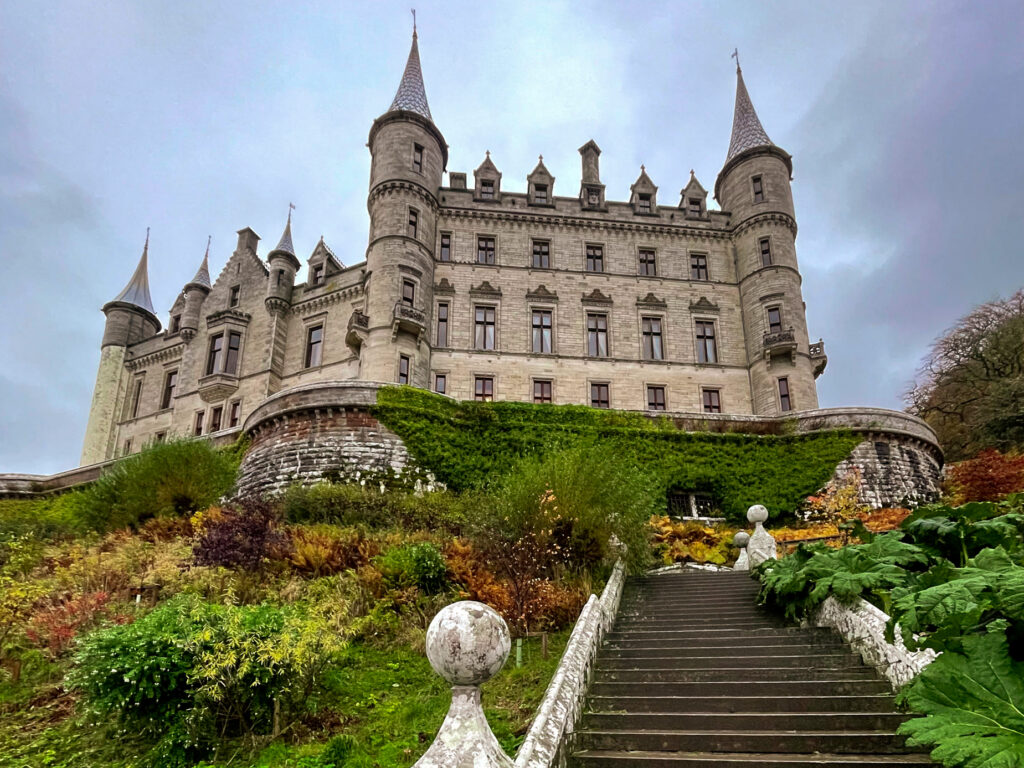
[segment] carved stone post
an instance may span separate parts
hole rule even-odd
[[[768,518],[768,510],[762,505],[753,505],[748,509],[747,518],[749,522],[755,525],[755,529],[749,540],[747,548],[750,569],[755,568],[767,559],[777,559],[776,543],[774,539],[762,525]]]
[[[740,571],[749,571],[750,567],[747,547],[750,540],[750,535],[744,531],[739,531],[734,535],[733,544],[741,550],[740,554],[734,566],[733,570]]]
[[[499,672],[508,657],[511,645],[509,632],[505,622],[493,609],[479,602],[462,601],[447,606],[436,615],[428,629],[426,639],[426,652],[433,669],[452,685],[452,702],[448,713],[432,745],[415,764],[414,768],[513,768],[514,763],[504,752],[487,723],[481,703],[480,685]]]

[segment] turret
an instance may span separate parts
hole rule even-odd
[[[265,303],[268,311],[277,314],[285,312],[290,306],[295,277],[300,265],[299,261],[294,252],[291,230],[291,212],[294,206],[289,203],[289,212],[285,228],[276,247],[268,254],[267,259],[270,272]]]
[[[161,325],[153,308],[148,283],[148,252],[149,230],[137,268],[126,286],[117,297],[103,306],[106,322],[102,340],[100,360],[81,458],[81,465],[97,463],[114,457],[118,415],[122,412],[127,386],[127,378],[124,365],[128,346],[159,333]]]
[[[372,159],[368,201],[370,229],[367,263],[368,280],[364,313],[369,318],[367,337],[360,349],[360,378],[427,387],[430,367],[430,326],[433,307],[432,293],[439,189],[447,162],[447,144],[433,121],[427,101],[418,52],[418,37],[414,26],[411,48],[399,88],[389,109],[372,124],[368,144]]]
[[[186,343],[191,341],[195,336],[198,330],[201,307],[212,287],[209,272],[208,260],[211,237],[208,241],[205,255],[197,272],[191,281],[184,286],[183,292],[185,303],[180,322],[180,335]]]
[[[773,415],[792,410],[806,410],[818,407],[795,246],[797,228],[790,185],[792,166],[792,156],[771,142],[754,109],[737,60],[737,88],[732,133],[726,160],[715,184],[715,197],[729,216],[744,324],[754,414]]]

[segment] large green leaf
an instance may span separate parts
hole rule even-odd
[[[900,727],[900,733],[910,736],[908,743],[915,746],[933,746],[932,759],[952,768],[1024,768],[1024,663],[1011,661],[1005,637],[1001,632],[964,638],[964,654],[945,652],[918,676],[903,696],[913,711],[926,715],[906,722]]]

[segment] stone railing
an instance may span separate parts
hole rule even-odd
[[[763,346],[767,348],[783,345],[788,346],[795,343],[795,330],[791,327],[790,328],[770,333],[765,333],[763,337]]]
[[[826,356],[824,344],[823,340],[818,339],[820,341],[809,344],[809,357],[814,358],[822,357]]]
[[[409,331],[416,334],[425,332],[427,325],[427,321],[426,314],[422,311],[401,301],[395,303],[394,312],[394,322],[398,327]]]

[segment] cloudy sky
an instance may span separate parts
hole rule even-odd
[[[579,189],[579,146],[592,137],[602,146],[602,176],[611,198],[624,200],[642,162],[669,203],[693,170],[710,190],[728,147],[734,96],[733,47],[738,47],[751,97],[772,140],[793,154],[800,259],[810,332],[825,339],[830,366],[819,382],[820,404],[902,407],[901,397],[930,341],[970,307],[1024,286],[1021,222],[1024,206],[1024,3],[1008,2],[777,2],[418,3],[421,58],[432,114],[451,147],[449,170],[472,172],[489,149],[507,188],[525,191],[525,178],[542,152],[562,195]],[[361,260],[367,240],[368,129],[393,98],[409,48],[409,2],[84,2],[0,0],[0,255],[5,285],[0,302],[0,471],[52,473],[78,464],[104,323],[99,307],[118,293],[134,269],[149,225],[151,293],[162,318],[200,261],[209,234],[214,275],[235,246],[235,230],[248,225],[273,245],[293,201],[295,246],[306,256],[321,235],[347,264]]]

